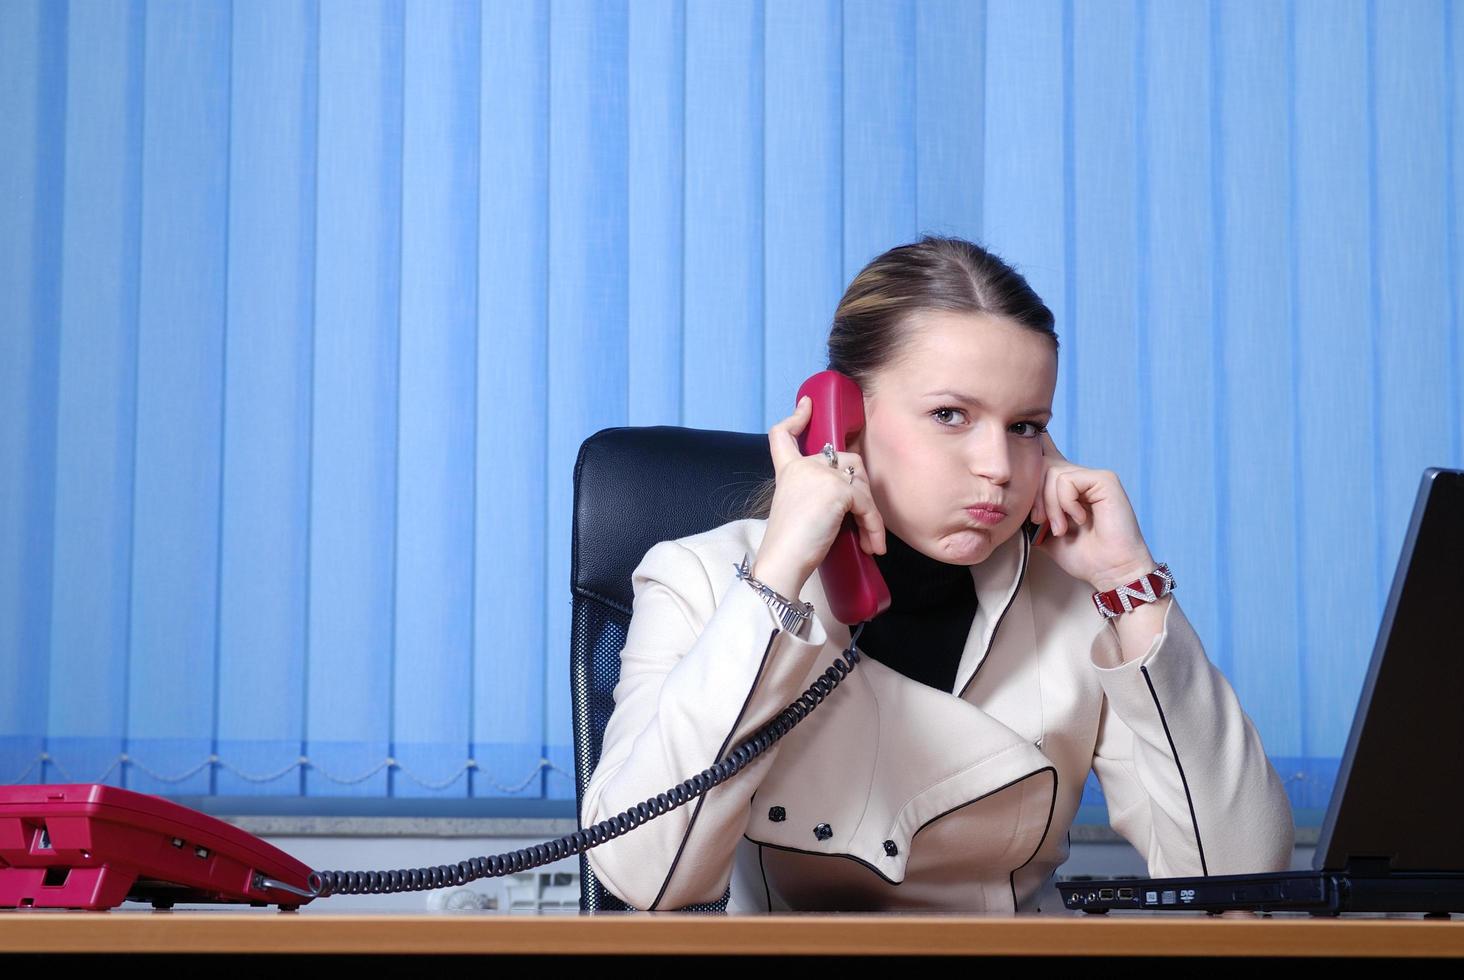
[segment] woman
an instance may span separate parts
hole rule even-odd
[[[585,853],[605,888],[637,910],[670,910],[718,900],[731,885],[728,912],[896,910],[1063,913],[1053,874],[1069,855],[1068,835],[1090,767],[1101,781],[1112,826],[1144,856],[1151,876],[1286,870],[1295,840],[1291,806],[1255,729],[1169,591],[1175,579],[1151,555],[1117,475],[1067,461],[1048,434],[1059,350],[1050,312],[1019,274],[970,241],[926,236],[875,258],[851,283],[835,314],[827,366],[854,379],[864,395],[866,424],[843,452],[801,454],[796,439],[811,418],[808,399],[768,432],[775,473],[746,518],[650,548],[633,574],[634,607],[599,763],[584,794],[581,825],[587,827],[667,790],[719,761],[809,688],[853,641],[861,657],[822,703],[762,754],[701,796]],[[856,632],[831,617],[817,570],[848,513],[889,586],[893,604]]]

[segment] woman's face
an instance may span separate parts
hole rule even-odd
[[[1019,529],[1030,514],[1044,471],[1041,431],[1050,419],[1057,372],[1056,356],[1050,338],[1005,319],[970,313],[919,311],[911,317],[906,351],[864,388],[866,426],[847,446],[865,461],[876,507],[890,531],[926,556],[960,566],[980,563]],[[981,523],[965,509],[977,503],[997,504],[1007,512],[997,524]]]

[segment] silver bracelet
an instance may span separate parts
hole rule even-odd
[[[797,635],[801,633],[803,625],[813,616],[814,608],[810,602],[793,602],[751,575],[752,558],[750,553],[745,553],[742,563],[734,566],[738,578],[745,581],[762,596],[774,613],[782,628]]]

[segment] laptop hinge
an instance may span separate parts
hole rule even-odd
[[[1345,869],[1348,874],[1367,876],[1385,876],[1391,873],[1391,859],[1387,857],[1362,857],[1352,856],[1347,859]]]

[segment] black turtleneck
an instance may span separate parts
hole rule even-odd
[[[891,607],[868,622],[858,638],[859,651],[912,679],[947,692],[953,692],[957,669],[975,615],[977,600],[970,566],[951,564],[932,559],[902,541],[886,528],[887,554],[873,556],[891,594]]]

